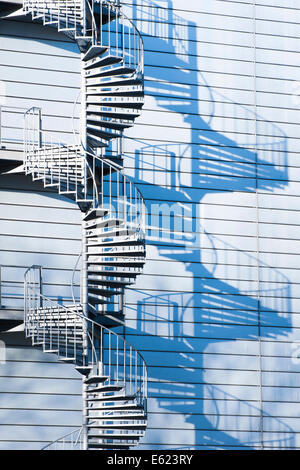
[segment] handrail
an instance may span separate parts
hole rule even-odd
[[[105,6],[112,11],[117,11],[121,18],[127,21],[134,30],[138,37],[141,45],[139,49],[139,56],[137,64],[137,70],[140,70],[143,74],[144,66],[144,42],[141,34],[132,20],[126,15],[122,12],[119,3],[113,3],[108,0],[99,0],[98,4]],[[44,16],[44,21],[46,21],[45,16],[45,10],[47,7],[47,3],[49,4],[49,11],[51,11],[51,5],[58,10],[58,6],[62,3],[68,3],[61,0],[50,0],[47,2],[47,0],[24,0],[23,5],[24,12],[26,13],[30,12],[30,8],[34,11],[34,6],[38,11],[38,8],[41,4],[41,13],[36,12],[38,16]],[[75,39],[85,36],[90,38],[95,46],[94,35],[97,39],[97,30],[95,17],[90,4],[87,2],[92,15],[93,20],[93,24],[92,29],[90,34],[87,35],[88,31],[85,25],[80,33],[75,30]],[[81,13],[83,13],[82,2],[83,1],[73,0],[70,4],[72,3],[80,8]],[[76,22],[77,18],[75,12],[75,18],[74,22]],[[67,33],[68,28],[64,29]],[[63,13],[60,17],[64,17]],[[93,0],[92,5],[94,5],[94,0]],[[61,21],[58,19],[58,23]],[[68,18],[66,14],[66,18]]]
[[[103,2],[115,7],[115,9],[118,9],[120,14],[130,23],[138,35],[140,39],[141,43],[141,50],[140,57],[140,61],[138,65],[139,67],[141,64],[141,68],[143,74],[144,66],[144,41],[142,36],[140,32],[133,21],[119,9],[122,7],[118,4],[114,5],[109,2],[109,0],[102,0]]]
[[[147,365],[141,353],[124,338],[119,335],[115,332],[109,329],[79,312],[77,304],[76,306],[75,304],[74,309],[70,309],[66,306],[58,304],[54,300],[47,297],[40,292],[36,292],[35,295],[41,299],[49,302],[57,307],[62,310],[69,314],[74,315],[74,314],[79,318],[89,323],[94,327],[98,328],[115,337],[119,339],[130,348],[130,350],[134,351],[141,360],[147,373]],[[41,266],[33,265],[27,269],[24,276],[25,278],[25,296],[26,292],[27,280],[26,278],[28,273],[32,270],[37,268],[41,270]],[[25,311],[25,325],[26,323],[26,315],[27,311]]]
[[[93,153],[84,147],[83,143],[72,145],[61,141],[57,141],[54,136],[50,133],[41,129],[40,117],[41,113],[41,108],[32,107],[25,112],[24,141],[24,158],[25,172],[27,168],[27,154],[33,159],[37,152],[60,147],[76,154],[79,163],[81,157],[83,157],[82,163],[86,164],[89,174],[92,179],[94,189],[92,195],[93,207],[99,207],[99,193],[97,184],[94,173],[87,159],[88,155],[99,162],[103,165],[103,169],[108,168],[111,175],[115,172],[118,172],[122,179],[123,186],[132,185],[138,196],[137,204],[139,209],[136,214],[138,217],[137,227],[144,230],[145,222],[145,212],[146,206],[145,201],[141,192],[131,178],[124,174],[121,167],[116,163],[112,162]],[[38,126],[28,127],[27,116],[36,118],[38,122]],[[39,162],[37,161],[33,164],[41,177],[45,176],[45,168],[38,172]],[[76,181],[76,189],[83,184]],[[36,109],[38,114],[32,114]],[[88,195],[88,191],[86,188],[86,198]],[[29,156],[29,161],[32,166],[31,160]],[[94,197],[97,200],[95,205]]]
[[[75,310],[69,310],[66,306],[58,304],[56,302],[42,294],[39,294],[42,299],[54,304],[57,308],[57,306],[67,312],[67,313],[74,314],[86,321],[87,321],[92,324],[98,328],[102,329],[110,334],[114,335],[116,337],[121,338],[122,341],[128,345],[128,347],[132,349],[140,358],[144,363],[147,370],[147,366],[145,362],[143,357],[140,352],[125,339],[112,330],[111,330],[100,324],[82,314],[78,313],[78,310],[74,309]],[[29,270],[32,268],[37,267],[36,265],[33,265]]]
[[[74,292],[74,274],[81,255],[79,255],[72,273],[71,287],[73,304],[62,305],[42,292],[41,266],[34,265],[25,271],[25,333],[34,345],[39,345],[43,351],[57,354],[59,360],[75,363],[79,372],[88,377],[84,382],[83,397],[87,408],[88,393],[97,401],[98,393],[108,404],[118,399],[144,409],[138,420],[146,420],[147,379],[148,369],[142,354],[121,335],[104,326],[101,317],[123,314],[123,289],[136,274],[127,262],[129,271],[110,271],[109,264],[100,270],[93,270],[94,275],[89,278],[86,272],[89,252],[93,264],[95,254],[94,241],[87,243],[85,236],[98,237],[99,227],[105,246],[100,250],[104,260],[115,256],[127,256],[127,249],[139,265],[144,263],[144,251],[139,246],[143,244],[144,236],[146,206],[141,191],[114,160],[123,157],[122,142],[123,128],[130,127],[138,112],[125,114],[125,118],[106,117],[107,98],[103,98],[103,115],[98,125],[90,125],[87,131],[91,140],[83,142],[81,134],[75,131],[74,116],[79,93],[74,103],[72,120],[73,140],[71,134],[66,137],[70,144],[63,142],[42,130],[41,109],[33,107],[25,112],[24,141],[24,172],[31,175],[33,180],[41,180],[45,187],[54,186],[59,194],[68,195],[88,217],[83,218],[84,241],[83,280],[80,303],[75,303]],[[98,71],[90,71],[91,65],[112,66],[112,70],[129,78],[129,85],[124,89],[127,95],[133,82],[134,99],[117,98],[123,108],[125,102],[134,101],[138,110],[143,103],[144,41],[135,24],[121,10],[119,0],[24,0],[24,14],[31,13],[32,19],[39,19],[43,24],[55,26],[77,43],[82,53],[81,59],[87,61],[85,74],[82,69],[83,88],[91,83],[87,79]],[[43,451],[58,443],[76,448],[79,439],[84,448],[88,447],[87,419],[84,413],[84,425],[43,447]],[[102,414],[94,418],[108,420],[113,409],[108,405]],[[90,300],[92,309],[99,314],[92,320],[85,306]],[[105,386],[99,389],[88,386],[98,382],[98,375]],[[120,235],[121,248],[115,249],[113,238]],[[124,435],[129,443],[135,435],[125,429]],[[101,441],[103,445],[110,440],[112,434],[106,433]],[[99,84],[104,86],[105,92],[110,88],[107,81],[99,79]],[[82,107],[82,118],[89,119],[88,111]],[[133,246],[124,249],[128,239]],[[115,109],[108,116],[119,116]],[[137,429],[138,436],[142,437],[142,429]],[[103,302],[103,308],[92,307]],[[87,285],[91,281],[91,294]],[[101,208],[100,214],[93,209]],[[124,419],[131,416],[124,413]],[[73,446],[73,436],[77,438]],[[93,55],[96,47],[96,60]],[[108,68],[104,68],[104,77]],[[104,220],[99,223],[100,216]],[[136,426],[132,425],[132,433]],[[88,52],[85,56],[83,49]]]
[[[79,433],[74,445],[73,446],[73,441],[72,439],[71,444],[73,447],[77,445],[78,441],[79,441],[79,443],[82,447],[82,441],[81,443],[79,440],[82,434],[83,428],[82,426],[70,432],[51,442],[45,446],[41,448],[41,450],[45,450],[51,446],[54,445],[78,432],[80,432]]]

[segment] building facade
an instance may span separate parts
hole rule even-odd
[[[124,173],[137,185],[146,202],[146,262],[142,274],[124,293],[125,326],[115,329],[141,353],[148,367],[147,429],[138,449],[300,449],[300,362],[298,249],[300,240],[298,163],[299,141],[300,78],[298,69],[300,8],[295,0],[210,0],[206,2],[190,0],[183,6],[181,0],[122,0],[122,7],[143,37],[145,54],[145,105],[134,126],[123,132]],[[28,108],[42,108],[42,129],[69,143],[80,128],[80,52],[72,39],[50,27],[23,17],[9,17],[0,22],[1,85],[0,218],[1,311],[0,360],[0,449],[38,449],[79,427],[82,420],[81,377],[72,364],[58,361],[56,355],[42,352],[25,338],[22,322],[24,306],[23,273],[32,265],[42,266],[44,294],[62,304],[72,302],[72,281],[77,299],[80,285],[81,215],[77,205],[67,197],[24,174],[15,163],[23,160],[23,116]],[[1,2],[2,17],[10,13],[18,2]]]

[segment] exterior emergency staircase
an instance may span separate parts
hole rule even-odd
[[[144,239],[145,209],[143,198],[136,186],[124,173],[122,167],[122,130],[132,127],[143,105],[143,45],[141,37],[131,20],[123,14],[118,1],[100,0],[24,0],[22,11],[17,11],[9,16],[30,15],[32,20],[54,27],[77,43],[81,53],[82,88],[81,93],[81,130],[79,143],[74,132],[74,141],[70,144],[63,143],[41,130],[41,109],[31,108],[26,112],[24,138],[24,170],[27,175],[77,202],[82,214],[82,259],[80,304],[59,305],[43,295],[40,267],[32,266],[25,275],[25,330],[33,345],[47,352],[57,354],[59,360],[73,363],[83,377],[83,427],[77,432],[76,445],[80,439],[82,449],[127,449],[138,444],[146,428],[147,369],[143,358],[124,338],[111,329],[124,324],[124,289],[131,284],[142,271],[146,256]]]

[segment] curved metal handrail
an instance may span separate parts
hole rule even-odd
[[[44,131],[38,127],[29,129],[26,126],[26,120],[25,118],[24,139],[24,162],[26,168],[26,163],[27,155],[33,155],[40,151],[60,148],[75,152],[79,160],[81,155],[84,159],[84,163],[87,167],[89,176],[86,175],[86,180],[91,177],[93,184],[93,192],[91,196],[93,203],[93,208],[99,207],[99,192],[97,182],[92,168],[87,158],[87,155],[98,161],[112,173],[118,172],[122,180],[122,184],[126,186],[130,184],[138,196],[135,204],[140,205],[140,211],[137,213],[138,217],[138,221],[136,222],[137,230],[139,229],[143,231],[145,230],[145,221],[146,205],[142,193],[134,182],[129,176],[125,175],[121,166],[105,158],[102,158],[84,147],[83,142],[79,144],[68,144],[56,139],[51,133]],[[30,114],[36,110],[37,108],[40,113],[40,108],[32,107],[26,111],[25,116],[36,117],[37,115]],[[32,133],[34,141],[27,136],[30,131]],[[36,161],[34,166],[38,169],[39,165],[38,161]],[[77,183],[77,186],[82,185],[82,183]],[[73,139],[75,132],[73,129]],[[41,176],[43,172],[41,169]]]
[[[73,445],[73,440],[71,440],[70,444],[72,445],[72,449],[73,448],[79,444],[82,448],[82,442],[78,439],[80,439],[83,431],[83,426],[80,427],[70,432],[51,442],[45,446],[41,448],[41,450],[45,450],[52,446],[69,437],[76,433],[78,433],[78,436]],[[63,441],[62,444],[64,445]]]
[[[141,69],[141,73],[143,74],[144,70],[144,41],[142,36],[140,32],[133,21],[126,15],[121,11],[121,6],[116,4],[114,5],[108,0],[102,0],[103,3],[109,5],[109,7],[113,9],[118,10],[121,16],[129,22],[134,29],[137,34],[139,38],[141,43],[140,58],[138,65]],[[134,75],[135,71],[134,73],[131,75]]]
[[[51,304],[55,305],[56,309],[58,307],[67,313],[72,315],[74,314],[81,319],[89,323],[95,327],[117,337],[133,351],[134,351],[141,360],[147,372],[147,365],[141,353],[124,338],[112,330],[109,329],[79,312],[77,309],[70,309],[66,306],[58,304],[58,303],[39,292],[37,292],[36,295],[43,300],[47,301]],[[33,265],[27,269],[24,275],[25,279],[25,285],[26,283],[26,275],[33,269],[40,268],[42,267],[37,265]]]

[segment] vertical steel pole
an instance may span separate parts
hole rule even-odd
[[[84,70],[81,66],[81,124],[80,135],[83,149],[82,149],[84,161],[84,193],[83,197],[87,199],[87,161],[86,163],[87,156],[86,152],[87,148],[87,137],[86,114],[86,84]],[[87,267],[87,244],[86,229],[84,228],[84,224],[82,221],[82,259],[81,282],[81,301],[84,318],[88,318],[88,290]],[[88,437],[87,433],[88,429],[87,424],[87,387],[84,381],[85,377],[83,374],[82,383],[83,417],[83,450],[88,450]],[[83,366],[88,366],[88,327],[87,322],[83,319]],[[86,35],[86,0],[82,0],[83,25],[83,34]],[[83,64],[83,52],[81,55],[81,64]]]
[[[2,148],[2,106],[0,106],[0,148]]]
[[[42,112],[41,108],[38,108],[38,142],[39,148],[42,148]]]
[[[0,308],[2,304],[2,267],[0,264]]]

